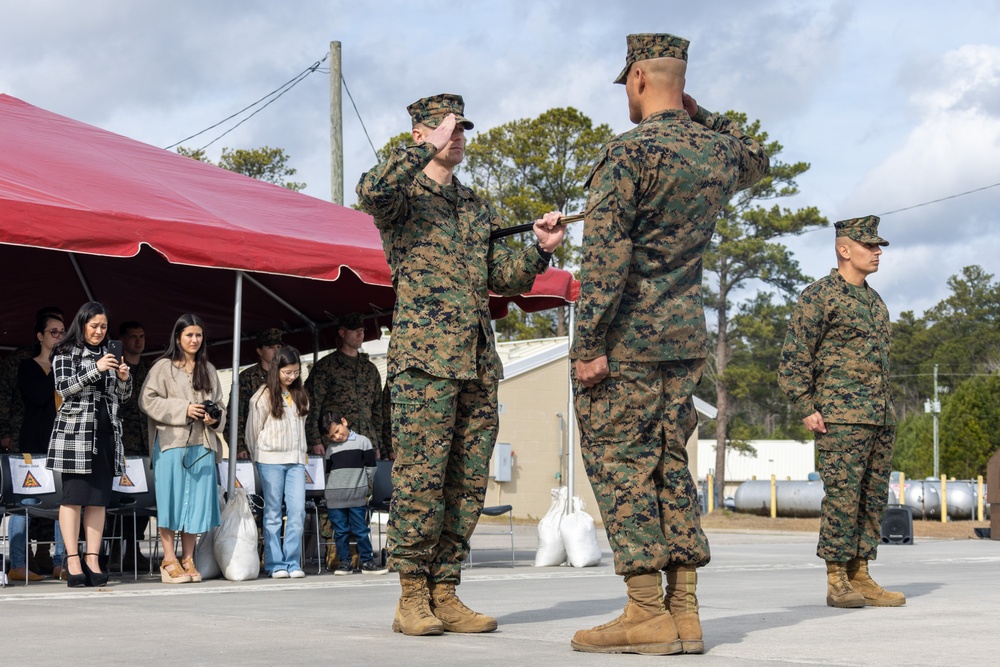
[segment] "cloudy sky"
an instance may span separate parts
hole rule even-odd
[[[342,41],[343,73],[375,148],[409,126],[404,106],[420,97],[440,92],[462,93],[478,131],[561,106],[573,106],[619,133],[630,128],[623,87],[610,84],[624,62],[626,33],[671,32],[690,39],[688,90],[706,109],[745,111],[786,147],[778,159],[811,163],[790,206],[816,205],[829,220],[887,212],[1000,183],[1000,3],[996,0],[824,1],[730,0],[696,3],[667,0],[473,0],[452,4],[417,1],[263,0],[35,0],[0,4],[0,91],[49,110],[163,148],[207,128],[278,88],[327,54],[330,41]],[[882,232],[892,243],[872,284],[884,295],[894,319],[905,309],[919,314],[947,295],[946,278],[972,263],[1000,275],[1000,186],[883,217]],[[216,160],[222,148],[281,147],[287,151],[309,196],[330,197],[329,75],[318,71],[206,150]],[[345,199],[350,205],[359,174],[375,162],[372,150],[346,93],[344,97]],[[818,231],[788,241],[804,270],[816,278],[832,268],[832,231]],[[192,149],[207,144],[233,125],[234,121],[183,143]]]

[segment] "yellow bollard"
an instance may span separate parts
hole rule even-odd
[[[979,475],[977,478],[977,515],[980,522],[984,521],[984,513],[983,476]]]
[[[770,515],[772,519],[776,518],[776,478],[773,473],[770,478],[771,483],[770,494]]]
[[[713,476],[709,473],[706,478],[707,482],[707,510],[710,515],[714,510],[714,491]]]
[[[946,492],[947,477],[943,474],[941,477],[941,522],[943,523],[947,522],[947,490]]]
[[[899,485],[897,501],[899,505],[905,505],[905,473],[901,472],[899,474]]]

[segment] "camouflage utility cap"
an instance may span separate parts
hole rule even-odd
[[[338,327],[347,330],[352,330],[362,328],[364,327],[364,321],[362,315],[358,313],[349,313],[340,317],[338,323]]]
[[[262,330],[256,334],[256,348],[262,348],[266,346],[272,346],[283,345],[283,339],[282,341],[283,332],[277,328],[272,328],[268,329]]]
[[[876,244],[882,246],[888,246],[890,243],[878,235],[878,226],[880,219],[878,216],[870,215],[865,217],[843,220],[835,223],[836,237],[847,237],[860,243],[867,244]]]
[[[420,99],[406,107],[414,125],[421,123],[435,129],[448,114],[454,113],[458,123],[468,130],[473,129],[474,125],[471,121],[464,117],[464,100],[460,95],[450,94],[441,94]]]
[[[645,60],[668,57],[675,58],[687,61],[687,50],[690,42],[683,38],[668,34],[660,34],[646,33],[627,35],[627,53],[625,67],[613,83],[625,84],[629,69],[634,63]]]

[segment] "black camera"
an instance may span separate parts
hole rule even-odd
[[[220,419],[222,415],[222,411],[220,407],[212,401],[206,399],[202,404],[208,417],[216,421]]]

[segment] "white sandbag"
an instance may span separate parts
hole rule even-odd
[[[552,502],[548,511],[540,521],[537,528],[538,536],[538,547],[536,552],[535,567],[559,566],[566,561],[566,551],[560,531],[560,524],[563,517],[566,504],[567,492],[567,486],[551,489]]]
[[[601,560],[601,552],[597,539],[594,519],[584,511],[584,502],[579,496],[573,496],[573,512],[563,517],[560,526],[560,533],[565,547],[568,563],[574,567],[586,567],[599,565]]]
[[[201,575],[203,579],[212,579],[220,577],[222,573],[214,554],[214,545],[215,537],[218,527],[214,527],[200,537],[196,546],[194,555],[195,567]],[[218,488],[218,500],[220,508],[224,506],[224,493],[222,487]]]
[[[227,580],[240,581],[256,579],[259,575],[260,563],[257,548],[258,534],[246,490],[237,487],[221,513],[221,524],[216,530],[214,541],[214,555],[223,575]]]

